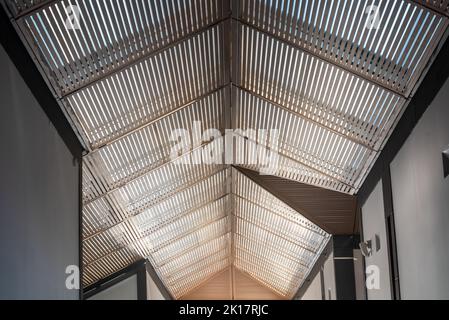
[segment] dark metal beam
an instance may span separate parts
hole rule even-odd
[[[147,276],[149,275],[156,285],[163,296],[167,300],[173,300],[173,297],[155,271],[150,262],[144,259],[141,259],[128,266],[89,286],[84,289],[84,299],[88,299],[106,289],[134,275],[137,275],[137,294],[138,300],[147,300]]]
[[[298,117],[319,127],[332,132],[337,135],[353,142],[373,152],[379,152],[376,150],[368,144],[360,139],[352,137],[339,131],[334,129],[308,117],[298,112],[296,112],[287,107],[261,95],[251,90],[235,84],[231,84],[236,88],[247,93],[268,103],[289,113],[294,116]]]
[[[345,235],[341,236],[333,236],[333,243],[334,265],[335,272],[336,294],[336,300],[356,300],[356,290],[354,266],[354,261],[353,250],[357,247],[360,240],[359,235]]]
[[[429,10],[433,13],[439,16],[444,16],[449,17],[449,13],[448,11],[436,6],[427,4],[425,1],[419,0],[404,0],[407,2],[417,5],[422,8]]]
[[[144,268],[139,268],[139,269],[136,274],[137,282],[137,299],[140,300],[147,300],[148,298],[147,285],[147,275],[146,268],[144,265]]]
[[[13,15],[14,19],[18,20],[26,16],[28,16],[42,9],[44,9],[59,1],[60,0],[42,0],[41,2],[26,9],[19,12],[18,13],[13,3],[7,6],[9,6],[12,12],[16,12]]]
[[[83,260],[83,243],[82,239],[83,235],[83,186],[82,182],[83,168],[83,162],[81,158],[77,159],[78,171],[78,215],[79,215],[78,219],[79,223],[78,230],[79,252],[79,260],[78,264],[79,272],[79,299],[83,301],[83,295],[82,284],[84,271]]]

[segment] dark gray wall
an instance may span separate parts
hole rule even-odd
[[[437,96],[428,108],[390,166],[391,172],[393,198],[401,295],[402,299],[449,299],[449,177],[444,180],[441,151],[449,146],[449,79],[444,85]]]
[[[2,47],[0,46],[0,141],[1,149],[0,168],[1,172],[0,189],[0,299],[77,299],[79,295],[78,290],[67,290],[65,284],[66,277],[65,270],[68,265],[79,265],[79,219],[78,166],[73,160],[72,156],[24,82]]]

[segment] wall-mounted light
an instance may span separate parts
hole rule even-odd
[[[363,242],[359,243],[359,247],[363,256],[366,257],[368,257],[372,255],[373,253],[373,242],[371,239]],[[375,252],[378,252],[380,249],[380,239],[379,235],[375,234],[374,237],[374,248]]]
[[[370,240],[369,240],[359,243],[359,247],[363,256],[366,257],[368,257],[372,255],[372,241]]]
[[[449,145],[448,148],[442,152],[443,164],[443,168],[444,178],[446,178],[449,174]]]

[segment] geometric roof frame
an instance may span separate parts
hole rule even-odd
[[[327,244],[330,234],[235,168],[227,164],[186,164],[181,161],[207,146],[220,146],[221,140],[204,141],[172,159],[170,133],[181,127],[192,133],[194,121],[200,121],[203,129],[214,128],[223,133],[228,129],[241,129],[247,141],[257,140],[248,129],[275,129],[279,131],[279,162],[274,176],[351,195],[356,194],[420,83],[441,42],[445,40],[448,24],[448,2],[394,0],[374,3],[377,7],[358,1],[343,1],[193,0],[183,3],[159,0],[152,3],[133,1],[4,0],[3,4],[57,101],[86,151],[83,160],[83,285],[90,285],[144,257],[150,261],[159,277],[174,297],[179,298],[231,264],[285,297],[293,297]],[[67,20],[75,8],[80,12],[79,28],[67,28]],[[259,171],[258,164],[241,164],[244,168]]]

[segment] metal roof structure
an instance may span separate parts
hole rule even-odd
[[[279,158],[273,175],[352,195],[359,189],[419,84],[448,29],[449,1],[376,0],[371,2],[352,0],[188,0],[182,1],[93,0],[3,0],[17,29],[53,94],[86,150],[83,161],[83,228],[84,286],[89,285],[142,258],[150,261],[161,280],[175,298],[181,297],[215,274],[232,264],[283,296],[293,298],[331,236],[230,164],[190,164],[182,161],[207,147],[221,148],[222,139],[211,139],[189,147],[173,159],[171,151],[176,143],[170,138],[173,131],[182,128],[193,133],[195,121],[200,121],[202,130],[213,128],[222,133],[229,129],[241,129],[243,143],[258,142],[261,136],[251,134],[250,129],[274,129],[279,131],[277,150]],[[261,165],[243,162],[239,166],[258,171]],[[236,144],[237,154],[246,147]]]

